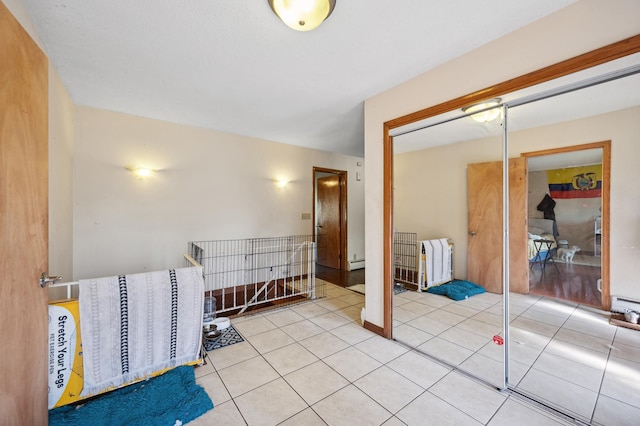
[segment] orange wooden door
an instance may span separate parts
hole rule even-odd
[[[0,1],[0,317],[2,324],[0,351],[0,425],[46,425],[48,421],[47,404],[47,337],[48,323],[47,290],[39,287],[39,275],[47,270],[48,258],[48,67],[47,58],[6,8]]]
[[[341,198],[340,175],[332,175],[317,179],[317,263],[323,266],[340,269],[341,265],[341,223],[340,219],[341,205],[340,207]]]
[[[489,292],[502,293],[502,236],[503,232],[502,215],[502,161],[468,164],[468,232],[467,279],[482,286]],[[509,233],[510,249],[510,290],[523,293],[528,293],[528,270],[526,256],[526,187],[526,160],[522,158],[509,159],[510,174],[509,179],[510,191],[509,195],[510,225]]]

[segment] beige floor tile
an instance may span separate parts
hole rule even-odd
[[[353,347],[349,347],[323,359],[324,362],[348,380],[352,382],[367,374],[382,365],[381,363],[370,357],[361,351]]]
[[[427,305],[414,301],[410,301],[402,305],[402,309],[406,310],[419,315],[424,315],[431,312],[435,311],[437,308]]]
[[[561,340],[577,346],[581,346],[590,350],[597,351],[605,354],[608,356],[612,340],[601,338],[580,332],[568,329],[563,327],[557,333],[554,337],[554,340]]]
[[[429,389],[430,392],[482,423],[484,424],[488,422],[505,400],[506,396],[486,386],[472,380],[454,371],[444,377]]]
[[[393,416],[383,423],[382,426],[405,426],[405,423],[398,419],[397,417]]]
[[[520,315],[521,317],[551,325],[556,327],[560,327],[567,321],[567,317],[559,315],[554,315],[553,313],[547,312],[540,310],[536,310],[534,305],[534,307],[528,309]]]
[[[636,426],[640,418],[640,408],[622,402],[603,395],[600,395],[598,399],[592,421],[594,424],[605,425],[628,426]]]
[[[244,394],[234,399],[237,405],[239,410],[249,426],[258,425],[269,426],[276,425],[292,416],[305,410],[308,406],[300,396],[281,378],[280,378]]]
[[[588,313],[583,310],[577,310],[567,321],[562,327],[569,329],[593,336],[608,340],[611,343],[615,334],[616,327],[612,327],[609,323],[609,314],[594,314]]]
[[[297,341],[303,340],[309,337],[325,332],[325,330],[319,326],[306,319],[296,323],[281,327],[281,330],[288,334],[292,338]]]
[[[214,373],[204,376],[197,378],[196,383],[203,387],[208,394],[210,398],[213,402],[215,406],[230,400],[231,397],[224,384],[217,373]]]
[[[422,387],[422,388],[427,389],[451,371],[450,369],[439,364],[429,359],[424,356],[412,351],[401,356],[386,364],[386,366],[401,374],[405,377]]]
[[[348,426],[364,426],[377,425],[381,424],[390,418],[391,414],[368,396],[353,385],[349,385],[315,404],[311,407],[328,425],[337,426],[343,425]]]
[[[436,337],[420,345],[417,349],[421,351],[453,365],[458,365],[471,356],[474,352],[461,346],[443,339]]]
[[[301,345],[297,343],[289,345],[265,354],[264,357],[279,374],[283,376],[308,365],[318,361],[318,358]]]
[[[215,369],[210,359],[207,359],[203,365],[195,366],[194,369],[194,373],[196,378],[215,372]]]
[[[451,299],[444,296],[427,293],[415,293],[411,292],[414,294],[418,294],[418,296],[415,300],[419,301],[419,302],[436,308],[440,308],[444,306],[455,302]]]
[[[330,395],[349,384],[347,380],[324,363],[319,361],[289,374],[284,377],[287,382],[309,405],[311,405]]]
[[[348,295],[353,293],[349,290],[346,290],[345,288],[334,285],[331,285],[331,286],[327,288],[325,292],[327,296],[333,298]]]
[[[357,387],[374,400],[380,404],[391,413],[395,413],[424,392],[424,389],[388,367],[384,366],[375,370],[354,382]]]
[[[311,408],[307,408],[301,412],[291,417],[285,421],[279,424],[279,426],[325,426],[326,424]]]
[[[275,312],[271,314],[265,314],[265,318],[266,318],[274,324],[279,327],[281,327],[299,322],[305,319],[303,317],[294,311],[290,309],[283,309]]]
[[[476,314],[471,320],[480,321],[500,329],[503,327],[503,319],[502,314],[496,314],[485,311]]]
[[[434,320],[453,326],[463,321],[468,319],[467,317],[447,311],[443,309],[437,310],[425,315],[425,317],[429,319]]]
[[[382,337],[374,334],[374,336],[354,346],[381,363],[386,363],[409,351],[408,348],[391,340]]]
[[[502,325],[496,325],[488,324],[482,321],[475,320],[473,317],[457,324],[456,327],[460,328],[478,335],[483,336],[489,339],[495,335],[501,333],[503,328]]]
[[[640,333],[636,330],[631,329],[622,327],[617,327],[616,333],[614,341],[614,345],[620,343],[627,345],[636,347],[640,347]]]
[[[546,353],[550,353],[581,364],[604,371],[609,355],[608,351],[605,352],[589,349],[583,346],[573,344],[555,337],[547,346],[544,351]]]
[[[342,301],[347,303],[350,305],[354,305],[365,302],[364,301],[364,295],[350,291],[350,294],[349,294],[337,297]]]
[[[316,335],[300,341],[299,343],[319,358],[322,359],[348,347],[350,345],[341,339],[330,333],[325,331],[324,333]]]
[[[333,311],[351,306],[349,303],[343,301],[336,297],[327,299],[327,298],[316,301],[315,304],[324,308],[329,311]]]
[[[409,426],[423,426],[427,424],[438,425],[478,426],[482,424],[458,409],[429,392],[425,392],[397,413],[396,416],[405,424]]]
[[[351,345],[355,345],[376,335],[375,334],[361,326],[353,323],[349,323],[329,331],[330,332]]]
[[[402,324],[393,328],[393,338],[397,341],[414,348],[434,337],[435,336],[431,334],[414,327],[406,324]]]
[[[597,393],[554,376],[532,368],[525,376],[518,385],[518,389],[538,398],[551,406],[558,407],[583,419],[590,419],[597,397]]]
[[[219,371],[219,375],[233,398],[263,385],[280,377],[276,371],[261,357],[257,357],[228,367]]]
[[[599,391],[605,369],[599,369],[590,367],[582,363],[576,362],[544,351],[533,364],[533,368],[558,377],[562,379],[591,390],[597,392]]]
[[[245,341],[244,342],[238,343],[232,345],[217,349],[208,352],[208,357],[211,361],[214,367],[218,370],[223,369],[239,362],[245,361],[259,355],[259,354],[249,342]]]
[[[601,390],[601,395],[605,395],[617,400],[640,408],[640,364],[622,359],[610,359],[607,364]]]
[[[455,302],[444,306],[441,309],[444,311],[456,314],[461,316],[465,318],[469,318],[479,313],[479,311],[469,306],[466,306],[459,302]]]
[[[613,345],[610,355],[610,359],[612,358],[617,359],[621,359],[634,362],[640,362],[640,347],[628,345],[622,343],[618,343]]]
[[[275,329],[276,325],[263,316],[260,316],[234,325],[234,327],[245,339],[251,336],[257,335],[269,330]]]
[[[539,426],[551,426],[568,425],[570,424],[557,417],[536,408],[529,404],[509,398],[500,408],[488,424],[490,426],[534,425]]]
[[[358,307],[357,305],[352,305],[354,306],[350,306],[336,310],[333,312],[359,325],[361,324],[361,312],[362,308]]]
[[[229,401],[218,405],[217,405],[211,410],[189,423],[190,426],[209,426],[213,425],[220,426],[234,426],[247,425],[233,401]]]
[[[443,332],[453,325],[441,322],[436,319],[425,316],[420,316],[406,323],[406,324],[419,329],[425,332],[433,335],[437,335]]]
[[[279,329],[274,329],[252,336],[246,338],[256,349],[259,353],[264,354],[290,344],[295,341],[283,331]]]
[[[455,326],[440,334],[438,337],[461,346],[472,351],[476,351],[489,342],[487,338],[470,332],[461,328]]]
[[[408,322],[416,318],[420,317],[421,314],[404,309],[404,305],[396,307],[393,308],[393,319],[404,323]]]
[[[351,322],[350,320],[333,312],[329,312],[324,314],[310,318],[309,320],[326,330],[330,330],[346,324]]]
[[[307,319],[321,315],[326,313],[330,311],[324,308],[325,307],[320,306],[313,302],[306,302],[308,303],[303,303],[290,308],[300,315]]]
[[[531,332],[536,334],[545,336],[550,338],[554,336],[559,329],[559,325],[554,325],[545,323],[538,320],[527,318],[522,315],[509,323],[514,330],[516,328]]]
[[[501,389],[504,385],[504,363],[485,356],[479,353],[475,353],[462,363],[460,367],[463,371],[467,372]],[[516,385],[528,370],[528,367],[512,361],[510,365],[510,383]]]

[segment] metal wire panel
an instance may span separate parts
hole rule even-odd
[[[418,248],[417,243],[417,234],[406,232],[394,232],[393,248],[394,268],[394,281],[397,283],[417,285],[417,252]]]
[[[217,298],[217,312],[225,312],[242,313],[251,307],[262,305],[278,305],[316,298],[315,273],[316,249],[312,236],[303,236],[207,241],[193,241],[188,243],[188,255],[203,266],[206,293]]]

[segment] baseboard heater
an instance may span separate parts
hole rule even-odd
[[[365,268],[365,259],[359,259],[357,260],[350,260],[349,263],[349,271],[358,270],[356,269],[361,269]]]
[[[632,311],[640,312],[640,301],[630,299],[618,296],[612,296],[611,311],[619,313],[624,313],[629,310],[634,310]]]

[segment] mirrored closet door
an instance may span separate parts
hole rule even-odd
[[[614,400],[634,406],[634,402],[626,399],[635,394],[623,376],[640,378],[637,366],[611,350],[616,342],[616,328],[609,325],[611,296],[610,279],[611,177],[616,174],[611,162],[612,145],[634,146],[640,113],[640,54],[634,54],[515,92],[501,95],[496,108],[483,107],[498,112],[493,120],[481,123],[473,120],[469,111],[454,110],[391,130],[393,145],[393,333],[393,337],[443,364],[496,387],[509,390],[584,423],[596,419],[606,401]],[[428,267],[444,270],[449,255],[452,277],[482,286],[487,291],[458,300],[422,291],[431,286],[425,281],[439,277],[425,272]],[[617,232],[629,244],[640,244],[637,235],[624,235],[624,229]],[[437,241],[450,249],[434,256]],[[431,245],[427,256],[423,248],[426,241]],[[621,181],[620,187],[630,187]]]

